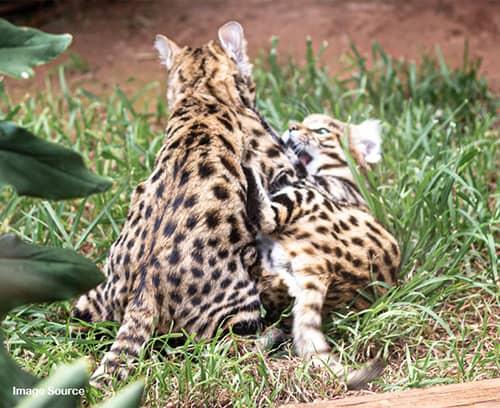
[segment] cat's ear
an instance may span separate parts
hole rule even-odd
[[[180,53],[180,49],[178,45],[174,42],[166,37],[162,35],[158,34],[155,40],[154,46],[158,52],[162,64],[166,66],[168,70],[172,67],[175,56]]]
[[[220,27],[218,31],[218,36],[222,47],[228,56],[232,58],[237,64],[242,75],[247,77],[251,75],[251,68],[246,51],[247,44],[242,26],[237,21],[231,21]]]
[[[379,120],[373,119],[369,119],[358,125],[351,125],[351,141],[352,145],[361,155],[367,163],[374,164],[380,161],[382,152],[381,143],[381,125]]]

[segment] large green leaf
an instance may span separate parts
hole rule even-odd
[[[106,191],[112,184],[110,180],[97,176],[85,167],[82,158],[78,153],[56,144],[39,139],[26,130],[10,122],[0,122],[0,182],[12,184],[19,194],[50,199],[66,199],[86,196],[95,193]]]
[[[21,398],[20,396],[16,396],[12,391],[14,386],[21,388],[29,388],[34,386],[38,379],[21,369],[8,355],[3,346],[3,340],[0,335],[0,407],[13,407]]]
[[[47,62],[53,59],[62,53],[68,47],[72,40],[72,36],[69,34],[55,35],[46,33],[35,29],[15,26],[3,19],[0,19],[0,73],[17,78],[29,78],[33,76],[34,72],[31,68]]]
[[[21,401],[17,408],[68,408],[72,407],[76,408],[80,406],[79,402],[81,398],[85,394],[88,383],[88,376],[87,367],[84,361],[80,360],[70,365],[62,366],[58,367],[54,373],[44,380],[34,386],[33,390],[36,392]]]
[[[73,251],[68,249],[44,247],[26,243],[13,235],[0,235],[0,318],[12,308],[26,303],[50,301],[69,299],[94,287],[105,278],[93,262]]]

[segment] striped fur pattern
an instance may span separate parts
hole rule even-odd
[[[93,376],[95,385],[115,374],[124,377],[155,329],[160,333],[185,330],[199,338],[211,338],[219,327],[243,334],[256,332],[260,316],[260,301],[255,282],[249,277],[249,269],[257,261],[256,236],[257,231],[271,233],[275,228],[271,203],[264,189],[276,178],[288,177],[295,180],[295,170],[270,134],[266,123],[254,108],[254,87],[246,54],[246,43],[241,26],[237,23],[228,23],[219,29],[220,43],[211,42],[199,48],[180,47],[166,37],[158,36],[155,45],[167,70],[167,97],[170,116],[163,145],[157,155],[153,171],[148,179],[138,185],[133,193],[126,222],[119,237],[110,249],[105,270],[106,281],[79,299],[74,309],[74,317],[90,321],[114,320],[121,324],[115,341]],[[257,145],[282,163],[272,175],[262,176],[266,160],[251,155]]]
[[[386,287],[394,284],[400,261],[399,247],[393,236],[380,224],[367,208],[347,164],[341,141],[344,135],[348,135],[350,151],[362,169],[380,159],[380,137],[376,122],[350,126],[324,115],[310,115],[300,124],[292,124],[282,137],[291,160],[306,167],[307,177],[281,189],[271,195],[279,229],[275,234],[261,237],[260,248],[265,269],[259,281],[258,287],[261,299],[271,321],[276,320],[293,299],[292,335],[298,354],[318,364],[327,363],[352,388],[358,388],[381,373],[383,366],[377,361],[360,370],[345,372],[345,367],[335,359],[321,329],[323,318],[332,311],[347,307],[359,310],[370,306],[370,299],[360,295],[360,291],[367,288],[375,281],[383,282]],[[384,286],[375,286],[375,292],[381,293]]]

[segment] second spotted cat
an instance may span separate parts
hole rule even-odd
[[[330,312],[350,305],[357,310],[369,307],[370,302],[358,293],[376,281],[383,282],[382,286],[375,285],[379,293],[385,285],[394,285],[400,261],[400,251],[395,239],[368,210],[346,161],[346,156],[342,147],[342,139],[347,133],[350,152],[362,170],[366,169],[369,163],[376,163],[381,158],[379,125],[376,121],[368,121],[358,126],[349,125],[324,115],[309,115],[301,124],[292,124],[282,137],[291,160],[306,168],[307,177],[272,194],[271,198],[277,208],[280,230],[271,236],[263,236],[260,247],[265,271],[259,279],[258,289],[270,320],[276,320],[293,299],[293,320],[292,329],[294,344],[299,354],[320,364],[327,363],[339,375],[344,377],[344,367],[331,355],[331,350],[321,330],[322,319]],[[377,363],[345,376],[348,386],[355,389],[381,373],[382,367]]]

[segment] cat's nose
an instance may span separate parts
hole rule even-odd
[[[290,133],[291,131],[295,131],[299,130],[299,127],[297,123],[291,122],[289,125],[288,131],[289,129]]]

